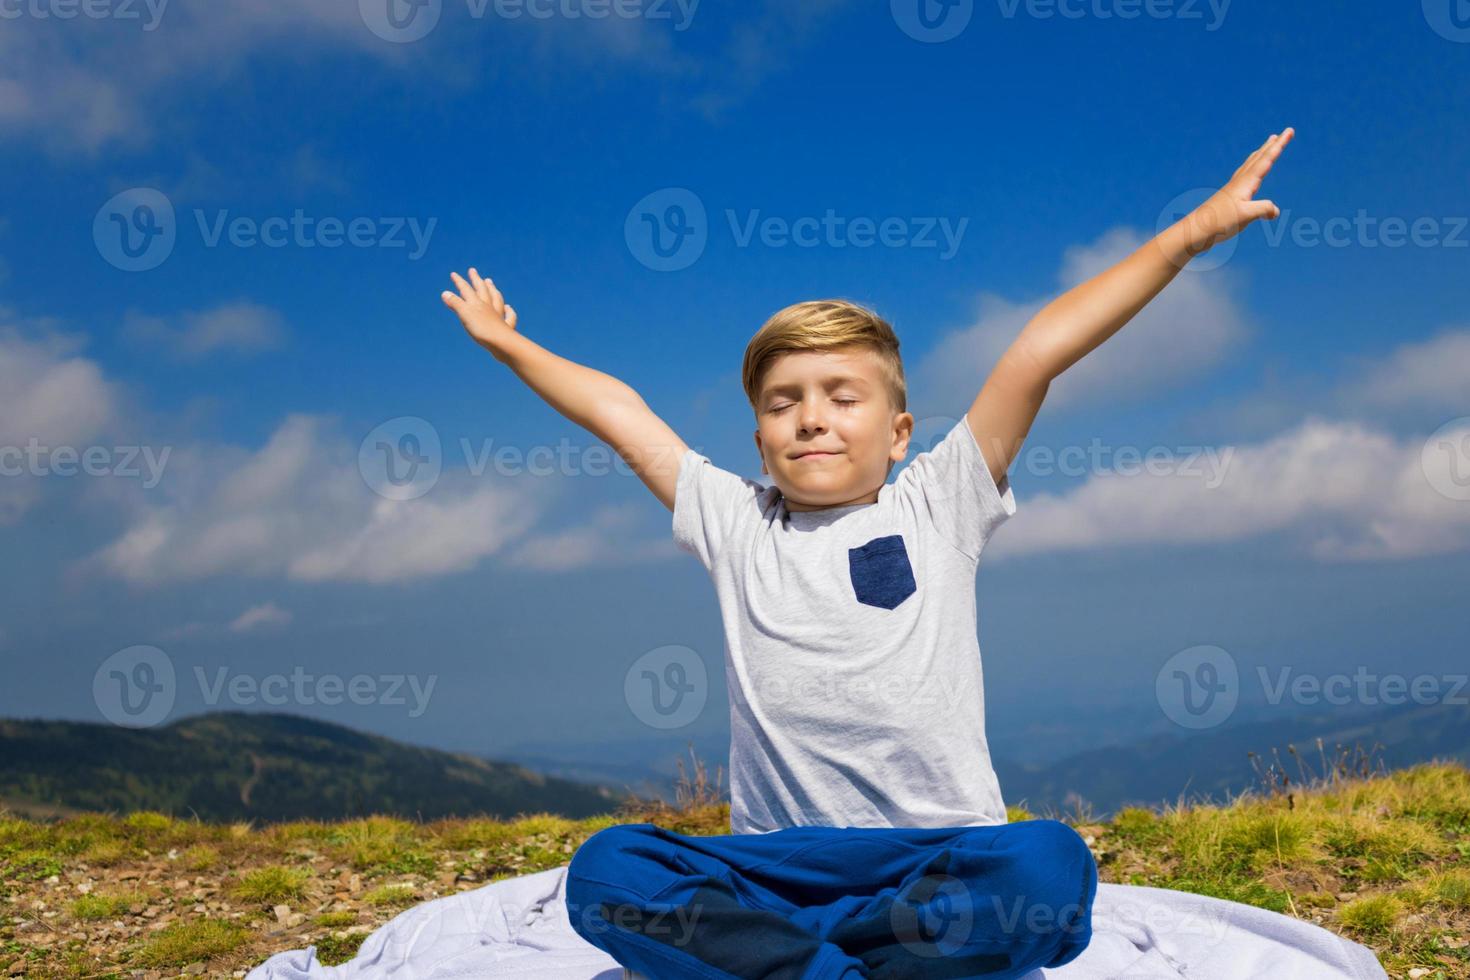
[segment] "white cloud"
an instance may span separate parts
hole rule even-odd
[[[663,560],[673,557],[678,553],[671,541],[653,540],[635,545],[637,523],[646,511],[646,503],[640,502],[599,508],[588,524],[553,533],[537,535],[520,544],[506,556],[507,564],[530,568],[540,571],[557,571],[601,565],[625,565],[631,562]]]
[[[1341,405],[1385,409],[1418,408],[1442,411],[1470,411],[1470,328],[1443,330],[1429,338],[1404,344],[1382,358],[1376,358],[1357,376],[1348,379],[1337,389]]]
[[[246,609],[226,627],[232,632],[243,633],[267,627],[288,625],[294,619],[293,614],[271,601]]]
[[[33,472],[32,455],[44,467],[52,451],[66,446],[82,452],[113,425],[118,409],[118,394],[97,363],[77,354],[81,343],[42,324],[31,324],[25,331],[9,325],[0,326],[0,462],[5,468],[0,477],[0,525],[12,524],[40,500],[44,476]],[[0,310],[0,321],[13,319],[9,311]]]
[[[1114,404],[1188,384],[1217,366],[1249,337],[1248,328],[1219,271],[1198,272],[1186,267],[1156,298],[1119,331],[1053,381],[1047,396],[1047,410],[1105,401]],[[944,338],[919,361],[912,374],[926,404],[969,407],[991,369],[1036,312],[1058,295],[1122,260],[1149,239],[1136,230],[1117,227],[1090,244],[1066,249],[1058,276],[1059,291],[1043,297],[1015,300],[989,293],[980,295],[976,323]]]
[[[850,0],[815,0],[799,5],[769,0],[757,11],[733,10],[725,49],[715,58],[687,54],[684,40],[719,15],[694,8],[692,21],[685,23],[686,3],[658,4],[662,16],[499,16],[494,4],[444,2],[442,19],[432,33],[415,43],[389,43],[367,29],[358,0],[256,0],[244,3],[142,1],[127,6],[141,15],[137,19],[22,16],[5,20],[0,36],[0,137],[37,140],[51,153],[96,152],[115,146],[138,150],[156,142],[165,128],[186,125],[195,97],[225,87],[254,60],[281,55],[319,69],[321,57],[337,53],[357,58],[352,70],[361,72],[363,58],[397,70],[403,85],[422,85],[425,91],[470,93],[494,87],[504,76],[538,76],[549,93],[565,85],[567,67],[618,67],[669,80],[683,93],[681,100],[712,114],[785,65],[783,54],[810,33],[817,14],[849,4]],[[687,93],[692,85],[708,90],[691,100]],[[471,19],[470,10],[480,8],[484,16]]]
[[[1345,354],[1308,372],[1286,371],[1270,360],[1265,363],[1260,385],[1246,395],[1222,399],[1186,419],[1190,428],[1255,435],[1277,431],[1310,413],[1380,425],[1392,423],[1397,430],[1439,425],[1470,411],[1466,378],[1470,378],[1470,327],[1448,326],[1428,337],[1411,340],[1388,350]]]
[[[225,351],[248,354],[277,349],[285,343],[286,333],[283,316],[266,307],[245,301],[236,301],[207,310],[185,312],[172,319],[132,312],[125,315],[123,330],[130,339],[137,342],[160,345],[180,360],[197,361],[209,355]]]
[[[1456,499],[1443,489],[1470,485],[1469,455],[1457,462],[1443,451],[1427,451],[1424,437],[1401,440],[1362,425],[1313,417],[1263,443],[1222,448],[1223,478],[1204,472],[1194,476],[1177,466],[1167,473],[1097,473],[1072,492],[1018,497],[1021,505],[1013,524],[986,551],[991,556],[1084,549],[1237,542],[1268,535],[1319,560],[1397,560],[1470,550],[1470,500]],[[1469,421],[1462,431],[1463,445],[1470,448]]]
[[[472,483],[447,473],[427,495],[410,501],[391,501],[373,494],[356,467],[356,446],[332,432],[326,419],[296,414],[285,419],[262,448],[253,452],[235,447],[179,447],[171,461],[168,479],[155,490],[132,497],[134,515],[126,531],[82,562],[81,570],[99,572],[144,586],[224,574],[312,581],[398,582],[465,571],[528,531],[540,511],[529,488],[511,483]]]

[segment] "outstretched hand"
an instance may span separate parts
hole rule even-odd
[[[459,295],[447,289],[441,293],[441,298],[459,317],[465,329],[476,342],[498,355],[498,343],[516,329],[517,315],[513,307],[506,303],[491,279],[482,279],[475,268],[471,266],[469,282],[455,272],[450,273],[451,279],[459,287]]]
[[[1262,218],[1275,219],[1281,214],[1279,207],[1269,199],[1256,200],[1254,196],[1279,155],[1294,135],[1294,129],[1288,126],[1283,132],[1271,135],[1235,172],[1225,185],[1185,218],[1191,234],[1191,253],[1195,254],[1236,235],[1253,221]]]

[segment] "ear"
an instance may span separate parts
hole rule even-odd
[[[911,413],[904,412],[898,414],[894,420],[894,442],[890,458],[895,462],[900,462],[906,457],[908,445],[912,437],[915,419]]]
[[[761,471],[763,475],[770,475],[765,462],[762,445],[762,440],[758,428],[754,433],[754,437],[758,454],[761,458],[762,462],[762,467]]]

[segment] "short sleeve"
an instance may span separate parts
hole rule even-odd
[[[767,489],[764,485],[715,466],[708,458],[691,449],[687,449],[680,462],[672,519],[672,531],[675,542],[683,550],[698,557],[707,569],[718,559],[733,536],[762,514],[761,496]]]
[[[962,416],[958,422],[932,450],[920,453],[910,461],[895,481],[898,492],[910,500],[919,512],[927,515],[938,534],[973,561],[977,561],[984,546],[998,527],[1016,512],[1017,505],[1008,474],[1002,477],[999,485],[993,480],[979,444],[968,423],[967,416]]]

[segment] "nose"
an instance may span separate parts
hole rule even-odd
[[[824,420],[819,410],[820,406],[818,402],[803,402],[801,410],[802,414],[799,422],[800,430],[804,435],[825,430]]]

